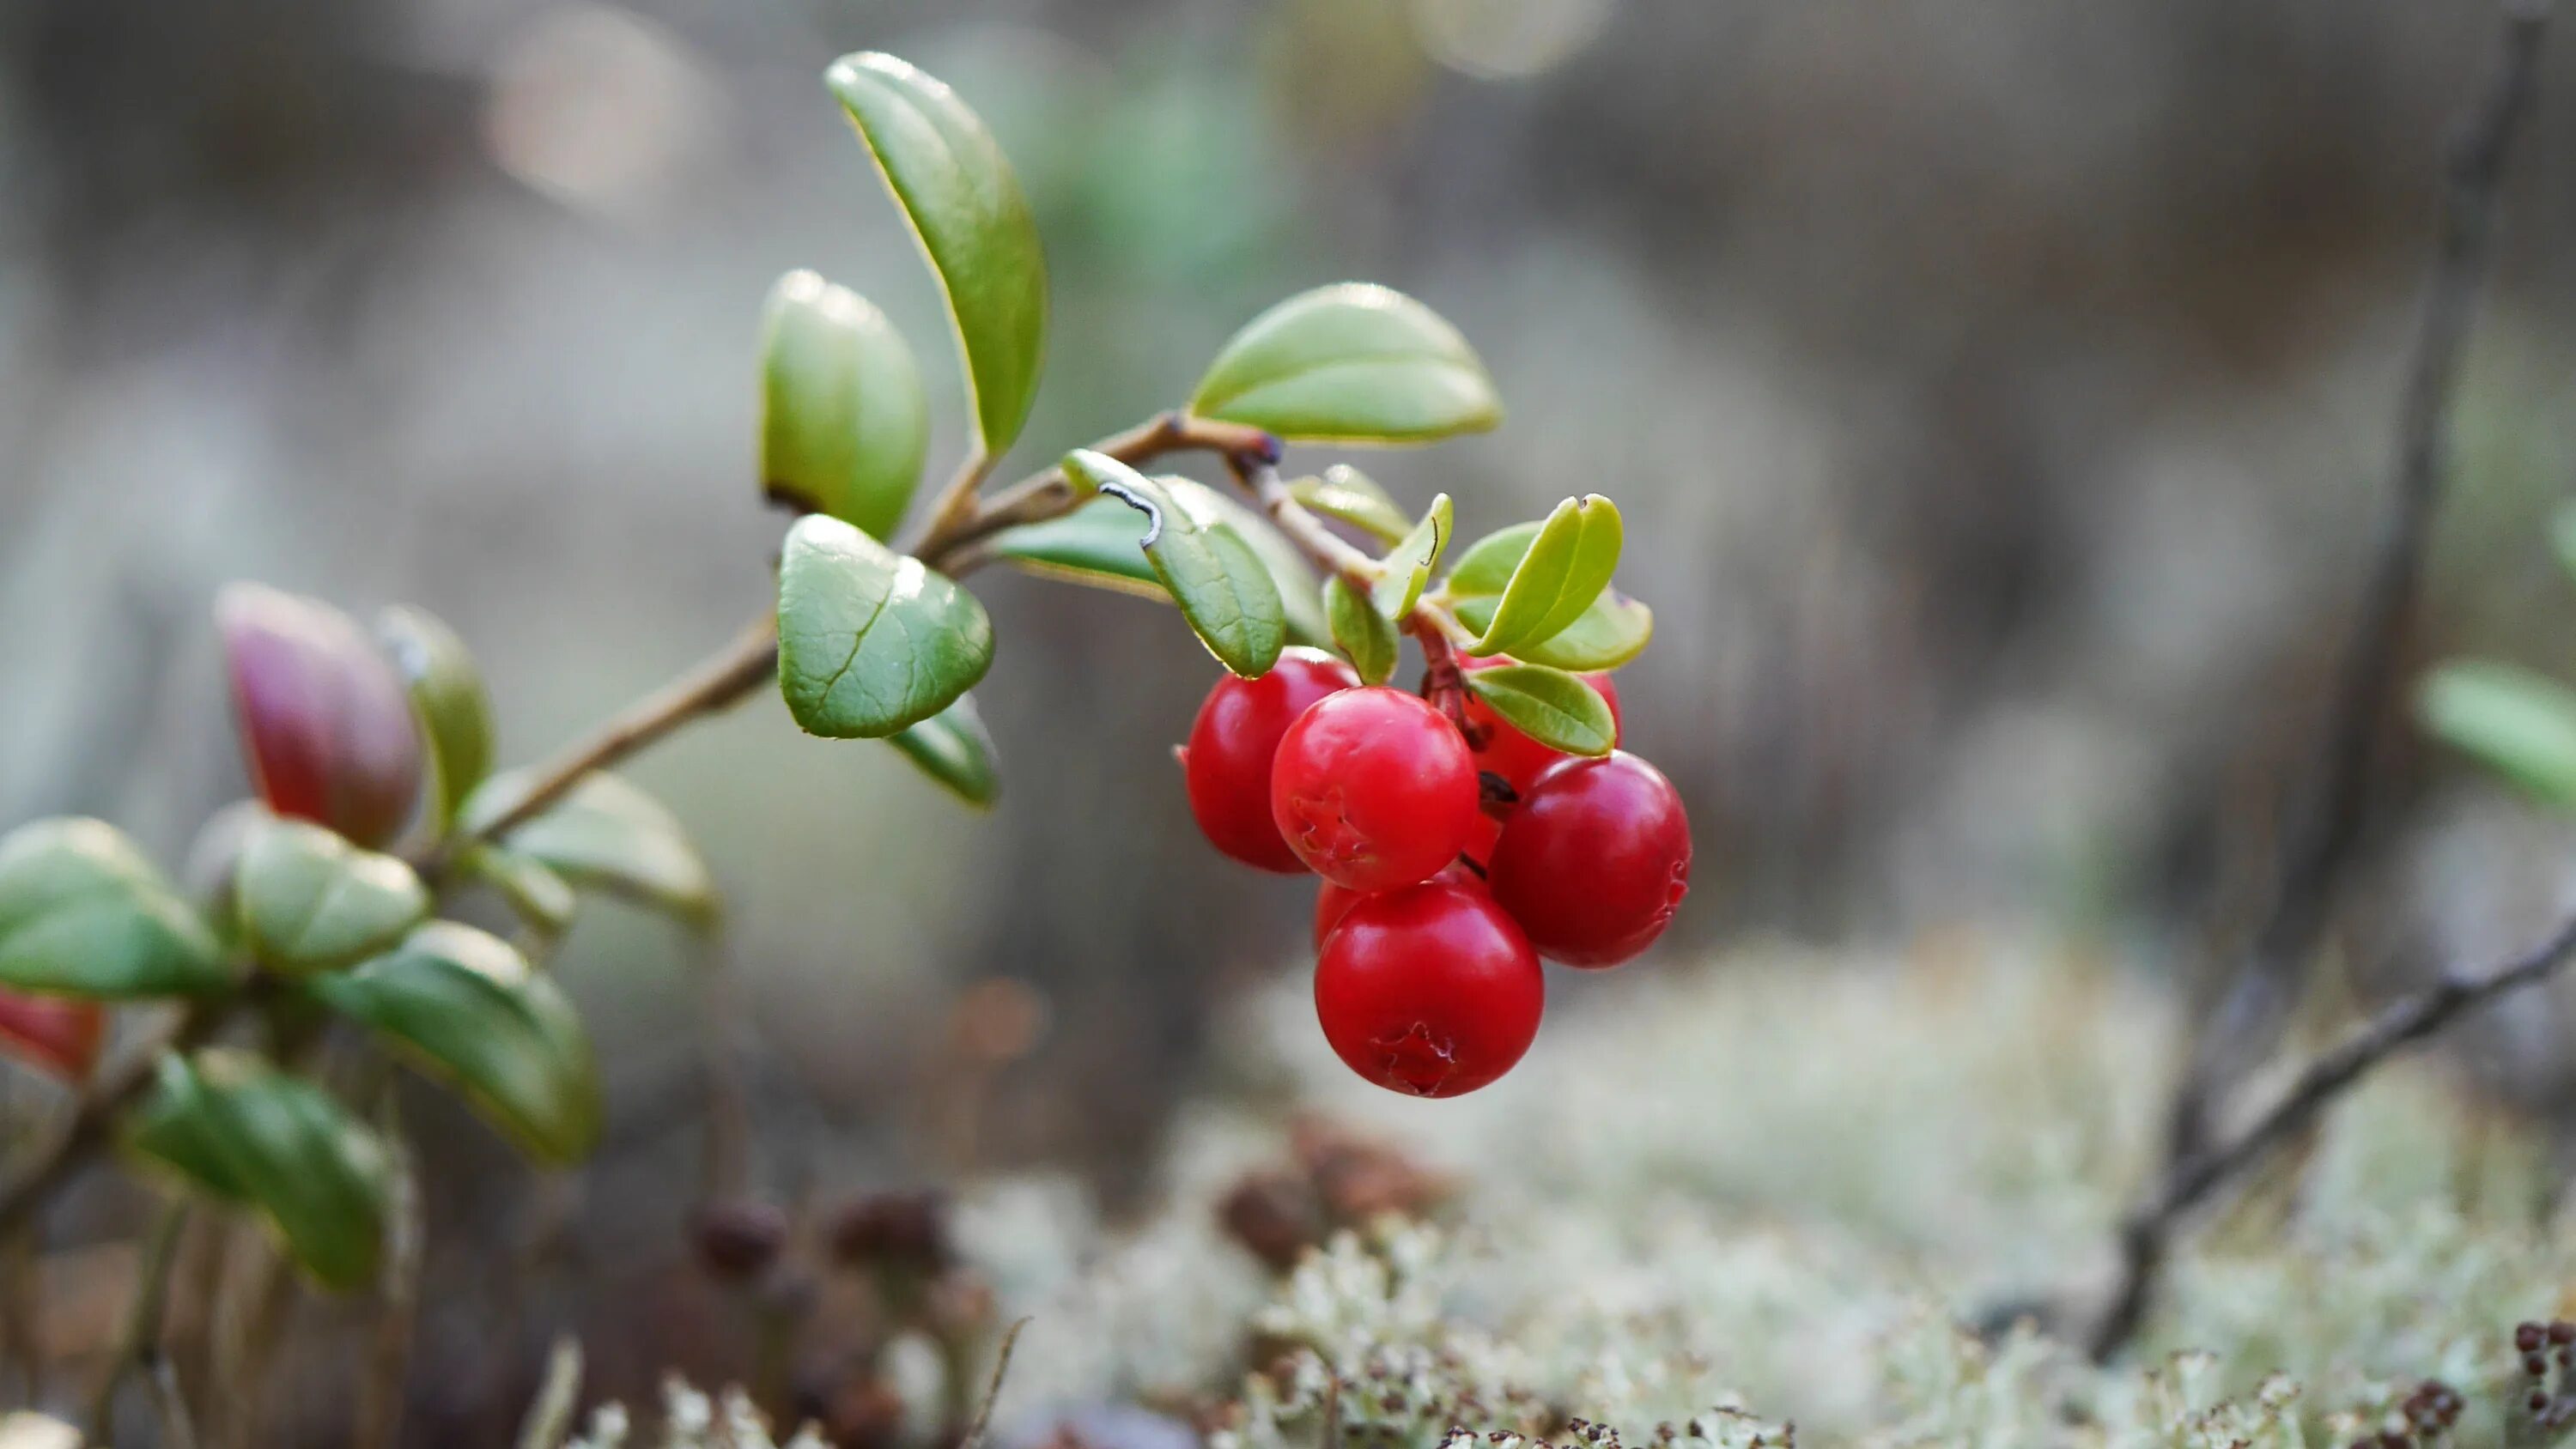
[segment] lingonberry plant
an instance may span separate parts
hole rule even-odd
[[[1183,751],[1193,811],[1220,851],[1268,871],[1314,870],[1350,896],[1323,947],[1316,996],[1332,1044],[1364,1076],[1404,1091],[1447,1096],[1492,1080],[1529,1046],[1543,998],[1535,948],[1587,966],[1632,956],[1663,927],[1682,891],[1689,845],[1668,785],[1624,754],[1606,676],[1646,647],[1652,614],[1612,587],[1623,523],[1596,494],[1450,553],[1454,511],[1444,495],[1417,516],[1345,466],[1292,482],[1280,472],[1286,443],[1416,445],[1495,426],[1501,412],[1485,369],[1455,329],[1420,303],[1381,286],[1329,285],[1277,304],[1230,339],[1183,404],[999,490],[984,485],[1028,418],[1045,348],[1049,287],[1030,208],[990,133],[950,88],[891,56],[853,54],[826,77],[929,260],[962,354],[970,433],[954,476],[915,510],[929,439],[924,391],[910,347],[875,306],[810,272],[791,272],[769,295],[763,328],[758,482],[796,515],[779,556],[776,606],[718,655],[536,766],[495,773],[491,709],[467,646],[425,611],[391,609],[372,633],[329,604],[243,584],[214,605],[256,801],[222,812],[194,850],[184,888],[105,822],[39,820],[0,839],[0,1041],[81,1091],[0,1192],[0,1230],[20,1228],[79,1167],[110,1146],[172,1188],[174,1214],[204,1208],[255,1213],[316,1282],[347,1290],[403,1269],[386,1247],[405,1161],[382,1064],[410,1064],[452,1089],[539,1164],[578,1163],[601,1133],[600,1077],[581,1021],[543,966],[586,891],[620,892],[701,926],[717,911],[709,874],[673,816],[606,768],[773,679],[796,723],[817,736],[885,740],[971,806],[993,803],[999,771],[970,694],[994,656],[992,622],[958,578],[989,563],[1168,600],[1225,670]],[[494,895],[520,923],[509,938],[440,916],[471,891]],[[1235,491],[1139,468],[1184,451],[1214,456]],[[114,1061],[98,1059],[108,1007],[157,1005]],[[1419,695],[1388,688],[1408,636],[1424,660]]]

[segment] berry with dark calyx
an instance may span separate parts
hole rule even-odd
[[[1638,956],[1665,930],[1687,891],[1692,845],[1680,797],[1662,774],[1637,756],[1616,750],[1603,758],[1569,760],[1551,767],[1535,780],[1505,826],[1489,867],[1494,899],[1519,922],[1540,954],[1570,966],[1606,968]]]
[[[1326,942],[1315,977],[1315,1000],[1324,1035],[1345,1064],[1373,1083],[1411,1096],[1450,1097],[1474,1090],[1498,1078],[1521,1058],[1535,1036],[1543,1010],[1544,980],[1536,955],[1518,927],[1482,892],[1438,880],[1357,901]]]
[[[1257,680],[1226,675],[1208,692],[1181,755],[1192,812],[1203,833],[1221,853],[1261,869],[1289,875],[1307,869],[1283,839],[1270,810],[1272,760],[1284,733],[1307,708],[1328,695],[1359,685],[1351,666],[1317,649],[1297,647],[1284,650],[1270,671]]]
[[[1534,739],[1502,720],[1484,701],[1470,692],[1465,702],[1465,715],[1470,728],[1481,729],[1484,743],[1475,751],[1478,769],[1495,773],[1515,791],[1523,791],[1545,768],[1571,757]],[[1587,673],[1579,676],[1600,695],[1611,711],[1615,744],[1620,722],[1619,698],[1615,684],[1608,673]],[[1469,672],[1511,664],[1508,656],[1480,658],[1461,657],[1460,665]]]
[[[1456,859],[1472,837],[1480,814],[1478,777],[1464,740],[1449,720],[1417,696],[1377,685],[1330,694],[1296,719],[1280,742],[1271,778],[1271,805],[1277,829],[1298,858],[1327,879],[1359,892],[1383,892],[1426,880]]]

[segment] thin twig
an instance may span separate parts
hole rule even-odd
[[[557,1337],[552,1346],[540,1392],[530,1408],[517,1439],[518,1449],[558,1449],[567,1440],[583,1377],[583,1355],[578,1341],[568,1334]]]
[[[1015,1321],[1005,1333],[996,1362],[985,1392],[963,1438],[959,1442],[958,1449],[981,1449],[993,1411],[1006,1376],[1017,1339],[1031,1320],[1025,1316]]]
[[[2374,748],[2392,695],[2434,514],[2448,473],[2449,419],[2467,337],[2492,260],[2497,192],[2511,145],[2531,104],[2550,0],[2507,0],[2496,60],[2447,154],[2439,241],[2405,378],[2396,436],[2392,509],[2384,521],[2343,657],[2315,766],[2281,841],[2268,913],[2217,1005],[2205,1020],[2168,1115],[2166,1162],[2179,1165],[2204,1156],[2213,1120],[2226,1096],[2274,1046],[2294,1004],[2366,820]],[[2093,1336],[2098,1353],[2112,1352],[2136,1330],[2163,1255],[2162,1241],[2133,1239],[2112,1312]]]
[[[388,1201],[386,1250],[379,1283],[380,1301],[365,1379],[359,1392],[353,1444],[359,1449],[389,1449],[399,1441],[413,1339],[425,1242],[416,1157],[402,1125],[394,1079],[388,1074],[380,1086],[379,1132],[389,1147],[392,1169]]]
[[[223,1012],[207,1006],[191,1006],[129,1048],[112,1064],[98,1072],[54,1140],[0,1187],[0,1236],[27,1228],[35,1212],[105,1144],[117,1114],[152,1083],[159,1059],[166,1050],[185,1050],[209,1037],[223,1019]]]
[[[1295,497],[1271,463],[1256,457],[1230,454],[1228,461],[1238,480],[1261,505],[1281,534],[1323,569],[1338,576],[1355,588],[1365,590],[1384,572],[1380,563],[1333,532]]]
[[[2124,1253],[2162,1255],[2175,1220],[2207,1198],[2215,1188],[2313,1121],[2324,1108],[2382,1062],[2409,1045],[2428,1039],[2471,1008],[2548,976],[2576,954],[2576,917],[2569,917],[2538,947],[2477,972],[2448,968],[2434,984],[2392,1003],[2313,1061],[2267,1112],[2231,1139],[2167,1172],[2153,1197],[2134,1214],[2124,1228]],[[2125,1338],[2127,1326],[2108,1320],[2091,1345],[2097,1357],[2114,1352]],[[2133,1263],[2128,1282],[2146,1281]],[[2124,1327],[2119,1337],[2107,1336],[2113,1326]]]
[[[171,1272],[180,1236],[189,1215],[186,1199],[175,1199],[164,1206],[145,1245],[137,1276],[135,1294],[121,1338],[95,1389],[89,1408],[90,1436],[103,1445],[115,1441],[114,1408],[117,1394],[128,1372],[139,1369],[151,1378],[156,1365],[165,1362],[159,1345]],[[193,1445],[195,1436],[183,1402],[174,1398],[159,1402],[164,1443]]]

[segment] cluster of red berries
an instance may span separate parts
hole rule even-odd
[[[1316,649],[1289,649],[1261,679],[1223,678],[1205,699],[1181,756],[1192,810],[1206,837],[1227,856],[1269,871],[1323,876],[1315,912],[1316,1002],[1325,1036],[1346,1064],[1373,1083],[1425,1098],[1461,1095],[1501,1077],[1532,1044],[1544,1005],[1541,955],[1572,967],[1606,968],[1636,957],[1665,929],[1686,891],[1692,846],[1679,796],[1660,771],[1624,750],[1593,759],[1563,755],[1506,724],[1468,693],[1461,725],[1422,698],[1387,686],[1364,687],[1348,664]],[[1615,689],[1604,674],[1589,681],[1617,714]]]

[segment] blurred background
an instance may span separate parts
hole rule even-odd
[[[1477,343],[1512,412],[1501,432],[1430,451],[1354,458],[1404,500],[1450,491],[1471,534],[1598,489],[1636,518],[1621,581],[1658,611],[1657,646],[1620,680],[1630,741],[1682,787],[1698,834],[1697,890],[1652,971],[1751,935],[1901,942],[1971,923],[2034,932],[2162,974],[2240,922],[2269,845],[2283,773],[2303,757],[2385,496],[2402,356],[2428,251],[2442,136],[2491,47],[2491,9],[2385,0],[2125,0],[1971,8],[1933,0],[1283,0],[1261,5],[1144,0],[0,0],[0,820],[94,812],[176,861],[206,813],[245,794],[207,611],[220,583],[252,577],[354,609],[416,600],[458,628],[489,672],[508,760],[526,761],[718,646],[766,604],[780,525],[753,477],[756,311],[778,272],[809,265],[882,304],[930,367],[942,438],[963,424],[933,284],[818,75],[844,49],[892,49],[952,83],[997,131],[1036,205],[1056,291],[1048,383],[1009,476],[1178,400],[1228,332],[1289,291],[1352,276],[1426,299]],[[997,573],[978,579],[1002,641],[982,702],[1006,766],[999,811],[969,819],[888,751],[804,739],[765,695],[632,767],[693,829],[726,889],[756,1073],[762,1186],[789,1201],[1034,1162],[1076,1167],[1115,1205],[1132,1196],[1176,1100],[1227,1073],[1208,1023],[1247,987],[1299,969],[1308,891],[1231,867],[1197,840],[1168,757],[1215,669],[1152,605]],[[696,1002],[688,944],[613,907],[587,914],[560,967],[601,1039],[613,1096],[611,1146],[584,1181],[534,1192],[497,1144],[423,1099],[435,1191],[424,1377],[455,1388],[419,1422],[463,1424],[526,1395],[545,1330],[590,1321],[613,1390],[695,1352],[668,1283],[696,1173]],[[2576,671],[2575,597],[2541,535],[2571,481],[2576,109],[2562,45],[2508,187],[2501,264],[2474,347],[2417,656],[2474,651]],[[2551,832],[2411,742],[2386,759],[2373,940],[2395,940],[2422,878],[2546,895]],[[576,1219],[583,1271],[544,1278],[510,1256],[545,1213]],[[104,1186],[73,1231],[115,1236],[134,1219]]]

